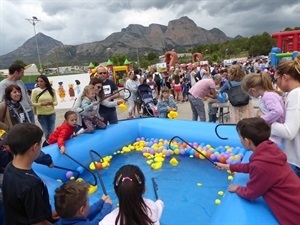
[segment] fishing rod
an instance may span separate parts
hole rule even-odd
[[[171,142],[175,139],[177,138],[181,140],[189,146],[200,154],[211,163],[215,166],[216,166],[215,162],[209,158],[204,154],[197,149],[189,143],[182,138],[178,136],[175,136],[170,140],[169,145],[170,150],[171,148]]]
[[[95,168],[96,172],[98,176],[98,178],[100,182],[104,195],[107,195],[106,189],[104,185],[104,183],[101,176],[99,170],[98,172],[96,162],[93,156],[93,153],[97,155],[100,158],[101,162],[105,162],[104,161],[100,154],[93,150],[90,150],[89,153]]]
[[[155,180],[155,178],[151,178],[153,186],[155,196],[156,200],[159,198],[158,195],[157,190],[158,192],[158,186]]]
[[[90,181],[89,183],[93,186],[96,186],[97,184],[97,179],[94,173],[89,169],[83,165],[75,159],[66,153],[63,153],[63,154],[73,161],[81,166],[89,172],[91,173],[94,179],[95,183],[93,185]]]

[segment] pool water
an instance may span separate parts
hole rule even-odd
[[[134,152],[119,154],[113,156],[109,167],[101,169],[100,173],[107,192],[113,201],[113,207],[117,207],[118,200],[113,190],[113,181],[115,173],[122,165],[131,164],[139,166],[142,170],[146,178],[146,192],[144,197],[155,200],[155,196],[151,179],[154,178],[158,186],[158,196],[164,201],[165,206],[161,220],[161,224],[167,225],[198,224],[208,224],[212,217],[218,205],[214,204],[216,199],[222,200],[222,196],[218,195],[219,191],[225,191],[229,184],[228,177],[229,174],[225,171],[218,171],[210,162],[198,158],[178,155],[165,158],[162,168],[157,170],[151,169],[151,166],[146,163],[147,159],[143,157],[142,152]],[[102,192],[100,182],[98,182],[98,189],[92,196],[102,197]],[[82,175],[86,181],[94,182],[92,176],[85,172]],[[174,157],[179,161],[178,166],[173,166],[168,162]]]

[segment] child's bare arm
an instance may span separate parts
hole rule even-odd
[[[101,199],[106,203],[112,204],[112,202],[111,198],[107,195],[105,195],[103,194]]]
[[[217,163],[215,163],[217,169],[220,170],[229,170],[229,164]]]
[[[236,192],[237,188],[241,185],[230,184],[232,185],[229,185],[228,190],[230,192]]]
[[[60,149],[60,153],[63,154],[66,152],[65,146],[61,146]]]

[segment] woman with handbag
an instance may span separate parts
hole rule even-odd
[[[54,130],[56,117],[54,105],[55,107],[57,104],[57,99],[55,91],[53,90],[51,85],[48,79],[45,75],[39,75],[37,78],[37,83],[38,87],[33,90],[31,96],[31,98],[32,104],[35,109],[38,120],[44,132],[46,140],[47,140],[49,136]]]

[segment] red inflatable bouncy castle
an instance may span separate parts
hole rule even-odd
[[[166,62],[168,66],[168,67],[172,66],[174,67],[177,63],[178,65],[178,58],[177,53],[172,51],[168,51],[167,53],[166,51],[164,58],[164,62]]]
[[[289,52],[300,51],[300,30],[292,30],[294,31],[289,31],[277,32],[272,34],[272,38],[275,38],[277,41],[277,47],[281,49],[282,52]]]
[[[192,56],[192,63],[199,62],[199,66],[200,65],[200,61],[203,61],[203,57],[201,53],[194,53]]]

